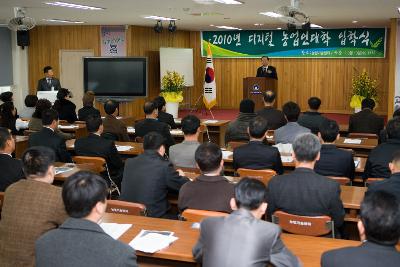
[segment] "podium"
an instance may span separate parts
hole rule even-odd
[[[272,78],[262,77],[247,77],[243,79],[243,99],[247,98],[252,99],[255,103],[255,109],[256,111],[261,109],[264,107],[263,100],[263,93],[267,90],[273,90],[278,96],[277,85],[277,80]]]

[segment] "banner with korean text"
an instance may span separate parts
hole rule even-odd
[[[255,30],[221,31],[201,31],[202,53],[203,58],[207,56],[207,48],[209,43],[214,58],[256,58],[266,55],[277,58],[384,58],[386,46],[386,28],[361,28],[357,29],[321,29],[299,30]]]
[[[101,26],[100,32],[101,36],[101,56],[126,56],[126,43],[125,26]]]

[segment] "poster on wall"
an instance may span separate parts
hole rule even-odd
[[[125,26],[101,26],[100,30],[101,38],[101,56],[126,56],[126,41]]]
[[[201,38],[202,56],[206,58],[208,44],[211,48],[214,58],[258,58],[264,55],[277,58],[384,58],[386,45],[386,28],[358,28],[356,29],[321,29],[299,30],[248,30],[226,31],[205,31],[201,32]]]

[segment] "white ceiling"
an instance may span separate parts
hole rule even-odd
[[[179,29],[196,30],[210,30],[215,28],[208,26],[211,24],[233,26],[245,29],[265,29],[286,26],[275,19],[257,14],[260,12],[271,11],[282,5],[289,5],[291,0],[241,0],[244,5],[231,5],[217,4],[207,5],[199,4],[192,0],[59,0],[78,4],[82,4],[107,8],[102,11],[90,11],[61,7],[56,7],[43,4],[47,0],[0,0],[0,23],[6,23],[13,15],[13,7],[26,7],[27,15],[34,18],[38,24],[52,25],[57,23],[44,22],[42,19],[64,19],[85,21],[87,25],[132,25],[153,26],[155,21],[143,18],[144,15],[154,15],[178,18],[177,25]],[[397,8],[400,4],[400,0],[301,0],[301,9],[310,16],[311,22],[327,28],[352,27],[380,27],[389,26],[389,18],[400,18]],[[200,16],[194,16],[193,13],[206,13],[214,15]],[[357,24],[352,24],[353,19],[359,21]],[[262,23],[262,26],[254,26],[255,23]]]

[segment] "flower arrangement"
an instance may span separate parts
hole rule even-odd
[[[184,75],[180,75],[178,72],[174,71],[167,71],[167,73],[162,77],[161,86],[161,91],[160,95],[164,97],[167,103],[168,102],[182,102],[183,100]]]
[[[379,99],[378,97],[377,86],[378,88],[378,83],[376,79],[371,79],[371,78],[368,73],[364,68],[363,71],[360,73],[355,74],[352,79],[352,95],[350,103],[350,107],[355,109],[360,108],[361,108],[361,104],[362,100],[366,98],[370,98],[372,99],[377,103]]]

